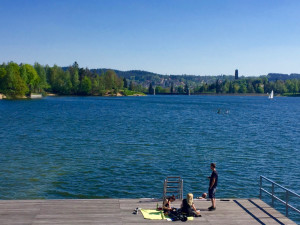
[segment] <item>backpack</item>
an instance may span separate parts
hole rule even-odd
[[[181,209],[176,209],[171,211],[170,210],[169,216],[172,220],[173,221],[180,221],[184,222],[187,221],[187,215],[182,213]]]

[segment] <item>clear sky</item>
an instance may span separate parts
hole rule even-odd
[[[76,60],[80,67],[97,68],[110,68],[122,70],[140,69],[163,74],[183,74],[206,75],[233,74],[235,69],[239,69],[239,75],[260,75],[272,72],[285,73],[300,73],[300,0],[147,0],[0,0],[0,63],[12,61],[32,64],[37,61],[43,65],[50,65],[69,66]]]

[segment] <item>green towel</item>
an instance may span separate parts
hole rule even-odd
[[[162,210],[158,211],[159,210],[147,209],[141,209],[141,211],[144,217],[144,219],[157,220],[161,220],[166,219]]]

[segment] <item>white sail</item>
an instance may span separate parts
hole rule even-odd
[[[269,99],[273,99],[274,95],[274,94],[273,90],[272,90],[269,96]]]

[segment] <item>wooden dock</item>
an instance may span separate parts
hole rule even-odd
[[[96,225],[122,224],[127,225],[131,224],[135,225],[140,224],[165,224],[170,222],[163,220],[148,220],[144,219],[141,213],[136,214],[132,214],[133,210],[138,207],[145,209],[155,209],[158,202],[161,206],[161,201],[154,199],[95,199],[83,200],[76,199],[72,200],[0,200],[0,225],[10,225],[14,224],[19,225],[23,224],[30,225],[61,224],[66,225],[70,224],[83,225],[98,224]],[[217,225],[256,224],[297,224],[292,221],[259,199],[228,199],[225,201],[217,200],[217,207],[216,211],[208,211],[207,209],[210,205],[210,201],[195,200],[196,207],[201,210],[202,217],[195,218],[191,221],[187,221],[188,224]],[[171,205],[174,207],[180,207],[181,201],[177,200]],[[176,223],[182,224],[178,220]]]

